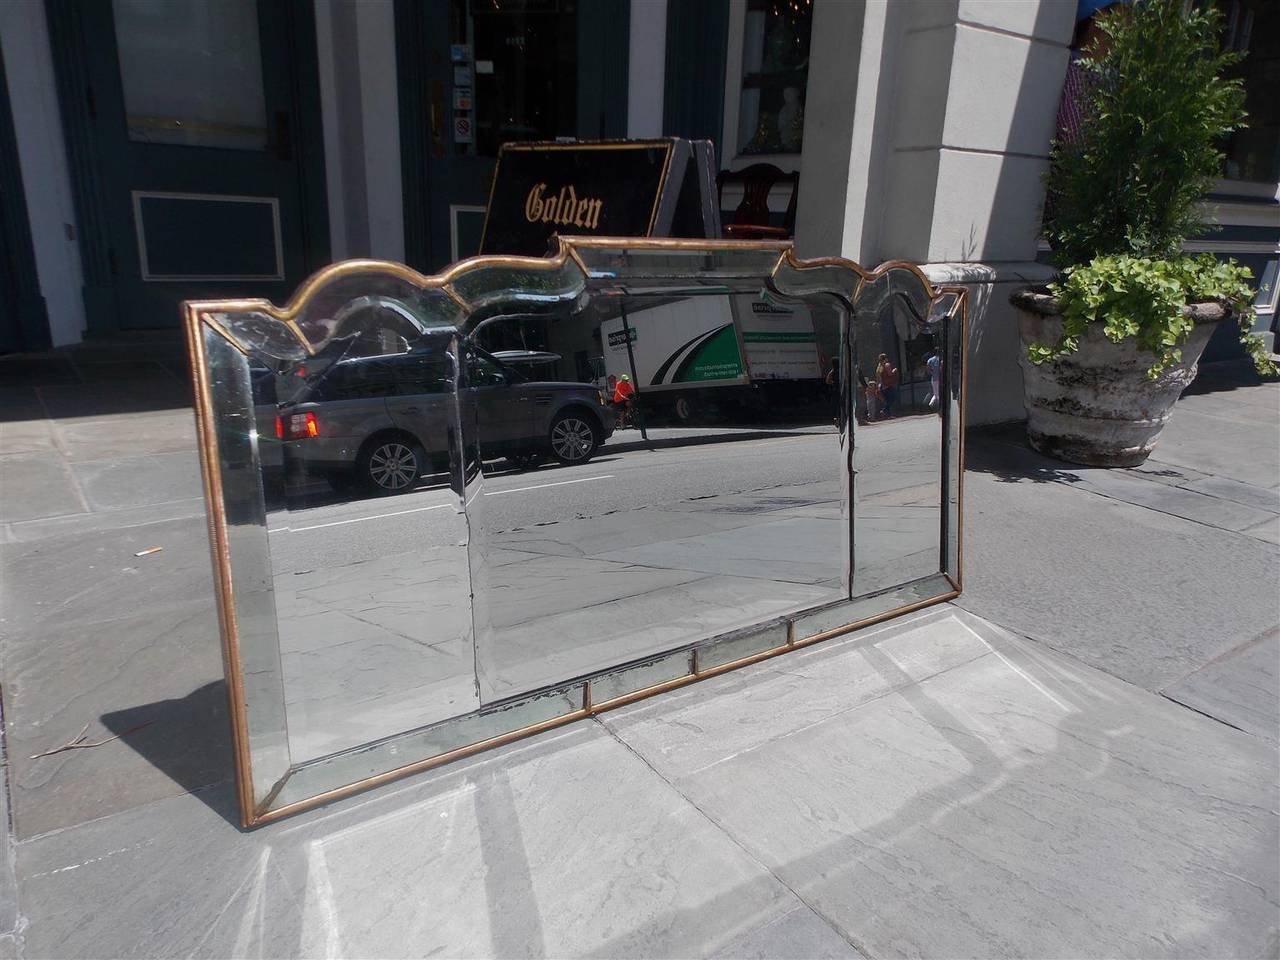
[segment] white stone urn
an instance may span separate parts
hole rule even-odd
[[[1015,306],[1022,347],[1019,360],[1023,373],[1028,439],[1034,449],[1053,458],[1084,465],[1110,467],[1134,466],[1143,463],[1153,450],[1179,396],[1196,376],[1198,361],[1216,326],[1228,315],[1224,306],[1216,302],[1188,304],[1183,311],[1197,322],[1182,350],[1182,360],[1167,367],[1154,381],[1144,376],[1156,358],[1130,339],[1117,344],[1105,338],[1102,323],[1091,324],[1076,352],[1038,365],[1030,363],[1026,350],[1032,343],[1053,344],[1062,336],[1061,306],[1046,288],[1027,288],[1015,292],[1009,300]]]

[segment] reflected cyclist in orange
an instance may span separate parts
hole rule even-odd
[[[618,428],[631,427],[632,402],[635,392],[630,376],[623,373],[617,380],[614,389],[612,402],[618,413]]]

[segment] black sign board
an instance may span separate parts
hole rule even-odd
[[[479,253],[543,256],[553,235],[719,237],[719,212],[714,190],[713,154],[710,142],[669,139],[646,141],[511,143],[502,145],[494,175]]]

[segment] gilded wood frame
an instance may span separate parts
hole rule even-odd
[[[261,313],[286,325],[309,355],[316,351],[297,323],[298,317],[326,285],[357,274],[395,277],[423,290],[439,289],[467,315],[474,306],[453,287],[458,280],[496,267],[551,273],[572,268],[581,273],[583,282],[594,276],[581,251],[753,251],[777,254],[769,279],[772,284],[784,269],[803,273],[831,267],[848,273],[848,289],[828,290],[853,304],[863,286],[893,270],[907,270],[919,279],[931,302],[946,294],[956,296],[950,314],[959,316],[959,352],[963,358],[968,342],[968,291],[961,285],[933,285],[916,264],[889,260],[871,271],[840,257],[797,259],[790,242],[589,237],[561,237],[558,252],[545,258],[495,256],[466,259],[431,277],[397,262],[355,259],[330,265],[310,277],[283,308],[261,299],[185,301],[184,320],[194,384],[194,404],[229,708],[241,825],[249,829],[516,740],[832,638],[957,597],[963,585],[964,414],[967,390],[967,364],[962,362],[957,394],[956,567],[911,583],[944,578],[947,588],[919,599],[808,632],[804,622],[822,609],[855,606],[904,589],[908,584],[848,599],[760,626],[760,636],[786,628],[779,642],[703,668],[699,662],[702,652],[737,638],[715,638],[645,659],[640,664],[688,654],[689,673],[597,701],[592,697],[592,685],[638,667],[628,663],[584,677],[564,680],[563,689],[581,689],[581,708],[429,757],[277,807],[269,806],[291,775],[306,764],[293,765],[262,802],[255,804],[241,655],[215,424],[212,413],[212,390],[201,327],[211,328],[245,353],[212,314]]]

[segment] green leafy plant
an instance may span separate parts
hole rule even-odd
[[[1115,344],[1130,338],[1155,356],[1146,376],[1153,379],[1181,358],[1181,349],[1195,326],[1194,319],[1182,312],[1186,301],[1219,301],[1240,320],[1241,339],[1260,373],[1276,373],[1260,337],[1250,332],[1252,318],[1250,270],[1233,262],[1223,262],[1209,254],[1168,259],[1153,259],[1123,254],[1098,257],[1068,272],[1063,280],[1049,286],[1062,308],[1063,334],[1055,345],[1034,344],[1029,347],[1029,360],[1038,364],[1076,350],[1090,323],[1101,323],[1104,335]]]
[[[1192,6],[1181,0],[1140,0],[1112,8],[1097,19],[1103,40],[1086,53],[1087,80],[1081,104],[1082,120],[1078,137],[1054,141],[1046,181],[1050,198],[1043,227],[1066,278],[1052,288],[1063,305],[1064,334],[1056,345],[1032,345],[1028,355],[1035,364],[1075,351],[1088,323],[1101,322],[1108,338],[1116,342],[1133,337],[1157,358],[1147,374],[1153,378],[1179,358],[1194,321],[1181,310],[1188,300],[1217,299],[1231,308],[1241,324],[1241,339],[1260,372],[1276,372],[1252,328],[1250,272],[1234,262],[1180,255],[1184,240],[1207,230],[1200,204],[1223,166],[1219,138],[1244,125],[1242,81],[1221,76],[1240,56],[1218,49],[1220,15],[1212,6]]]

